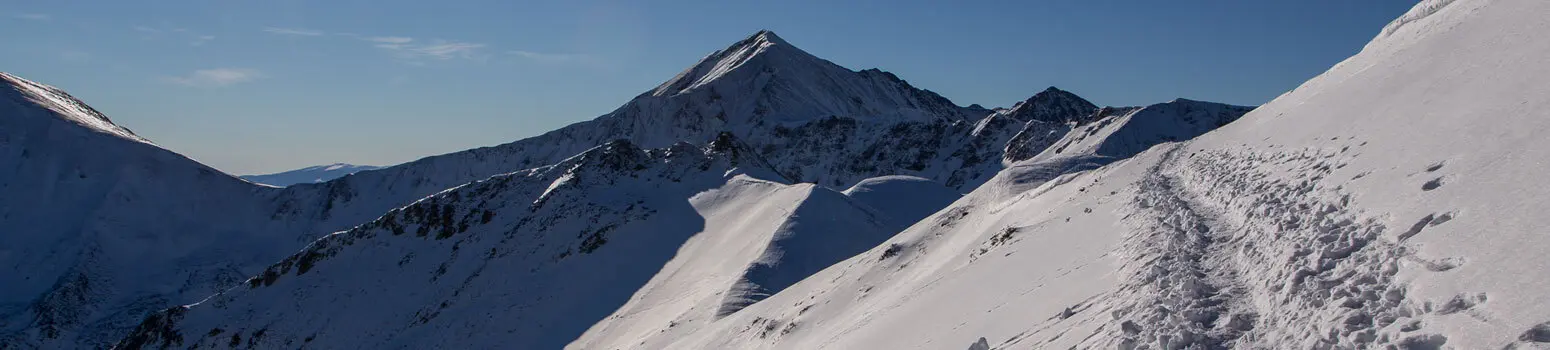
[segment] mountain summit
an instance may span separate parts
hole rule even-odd
[[[758,58],[762,60],[770,60],[769,56],[775,56],[780,60],[791,62],[809,63],[820,60],[798,48],[790,45],[771,31],[762,30],[726,48],[712,53],[678,75],[662,84],[650,93],[654,96],[662,96],[676,94],[706,84],[730,73],[745,65],[757,65],[765,62],[751,62]]]
[[[1051,86],[1026,100],[1018,102],[1005,113],[1021,121],[1031,121],[1035,120],[1054,123],[1069,123],[1082,121],[1084,117],[1091,116],[1099,107],[1090,102],[1070,92]]]

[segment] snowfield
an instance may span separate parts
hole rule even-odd
[[[1549,238],[1537,223],[1550,209],[1550,189],[1536,182],[1550,171],[1550,64],[1548,2],[1529,0],[1426,0],[1385,28],[1361,52],[1264,106],[1252,108],[1181,99],[1147,106],[1101,107],[1053,87],[1006,108],[962,107],[878,69],[852,71],[808,54],[765,30],[720,50],[609,114],[536,137],[285,188],[261,186],[223,174],[143,140],[57,89],[5,74],[0,108],[0,258],[0,348],[546,348],[603,349],[1018,349],[1077,348],[1550,349]]]

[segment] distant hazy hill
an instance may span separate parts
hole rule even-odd
[[[276,186],[287,186],[300,183],[308,183],[323,182],[361,171],[380,169],[382,167],[365,165],[356,165],[341,163],[337,163],[329,165],[319,165],[283,172],[259,175],[246,175],[238,177],[252,182]]]

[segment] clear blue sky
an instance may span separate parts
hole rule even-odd
[[[237,174],[271,172],[333,162],[388,165],[442,153],[509,142],[602,114],[671,77],[703,56],[761,29],[772,29],[797,47],[853,69],[879,67],[963,105],[1007,106],[1053,84],[1103,105],[1139,105],[1180,97],[1240,104],[1262,104],[1359,50],[1384,25],[1416,2],[1395,0],[1237,1],[918,1],[914,0],[753,2],[749,1],[406,1],[402,0],[276,1],[59,1],[12,1],[0,9],[0,70],[64,88],[142,136],[214,167]]]

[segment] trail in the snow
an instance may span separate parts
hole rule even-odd
[[[1119,252],[1130,257],[1120,271],[1128,277],[1103,306],[1111,320],[1083,345],[1113,348],[1257,348],[1291,344],[1307,348],[1365,348],[1391,346],[1403,349],[1437,349],[1448,342],[1446,334],[1426,331],[1426,318],[1463,312],[1487,300],[1484,294],[1462,295],[1447,301],[1407,300],[1407,286],[1394,280],[1402,262],[1415,262],[1430,270],[1447,270],[1446,261],[1438,263],[1415,257],[1403,243],[1417,228],[1385,238],[1386,226],[1355,211],[1350,197],[1321,181],[1341,165],[1349,150],[1253,151],[1190,150],[1185,146],[1174,146],[1137,186],[1133,204],[1124,219],[1136,227]]]
[[[1390,229],[1377,217],[1365,217],[1338,183],[1324,180],[1355,156],[1360,145],[1352,145],[1335,150],[1195,150],[1186,145],[1161,146],[1162,157],[1135,185],[1130,206],[1120,213],[1131,230],[1116,253],[1123,256],[1122,281],[1116,289],[1069,309],[1037,328],[1090,324],[1093,331],[1075,335],[1060,332],[1047,339],[1029,342],[1017,336],[996,348],[1041,347],[1064,337],[1082,336],[1079,347],[1135,349],[1271,348],[1291,344],[1298,348],[1360,348],[1439,349],[1448,343],[1447,329],[1427,329],[1432,319],[1460,313],[1488,323],[1496,321],[1489,314],[1472,310],[1489,299],[1483,294],[1462,294],[1446,300],[1417,300],[1408,297],[1408,284],[1395,278],[1404,263],[1432,273],[1448,271],[1465,262],[1461,259],[1431,259],[1419,256],[1405,242],[1431,227],[1448,223],[1453,213],[1428,216],[1413,226]]]
[[[1224,348],[1254,327],[1258,314],[1245,296],[1245,284],[1226,256],[1217,253],[1231,248],[1231,231],[1209,210],[1198,205],[1176,179],[1161,169],[1175,158],[1180,148],[1173,146],[1138,184],[1130,216],[1137,226],[1121,248],[1121,252],[1138,258],[1126,262],[1120,271],[1130,279],[1115,294],[1116,304],[1109,310],[1117,325],[1107,325],[1105,337],[1091,339],[1095,347],[1131,349],[1146,343],[1164,349],[1198,348],[1215,349]]]

